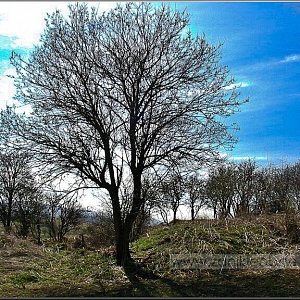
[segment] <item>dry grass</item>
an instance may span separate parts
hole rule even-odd
[[[300,245],[289,240],[287,234],[286,216],[259,216],[261,217],[229,220],[196,220],[195,222],[183,221],[171,226],[160,225],[155,227],[144,237],[133,243],[131,247],[135,257],[140,262],[138,266],[125,269],[116,266],[112,247],[93,249],[76,249],[52,243],[48,241],[44,247],[38,246],[28,239],[24,240],[11,236],[0,234],[0,298],[9,297],[69,297],[116,296],[133,297],[137,296],[166,297],[207,297],[262,296],[277,297],[299,296],[300,274],[300,269],[223,270],[170,270],[169,255],[173,253],[279,253],[285,252],[297,253]]]

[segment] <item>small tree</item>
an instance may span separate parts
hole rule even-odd
[[[167,202],[167,206],[173,213],[173,224],[175,224],[176,220],[177,211],[178,211],[180,205],[183,204],[183,197],[185,192],[185,188],[182,176],[177,173],[173,172],[168,175],[168,176],[165,180],[165,181],[161,183],[161,192],[164,198],[163,202]]]
[[[29,183],[33,181],[31,171],[29,164],[30,160],[30,157],[28,153],[9,149],[5,150],[0,148],[0,218],[6,232],[10,234],[12,223],[16,216],[16,211],[18,210],[17,199],[20,199],[21,195],[27,192],[31,187]]]
[[[46,199],[46,222],[49,232],[50,237],[55,241],[62,242],[64,237],[68,232],[79,224],[82,219],[84,212],[83,208],[76,198],[62,195],[54,194],[49,194]]]
[[[292,209],[294,202],[292,198],[292,175],[290,169],[288,165],[283,165],[280,167],[270,167],[270,170],[272,182],[272,196],[270,204],[270,211],[273,213],[281,213],[289,211]]]
[[[205,190],[206,183],[205,179],[200,178],[195,175],[191,175],[193,176],[188,177],[186,184],[186,191],[187,197],[185,202],[190,209],[191,215],[191,220],[193,221],[199,212],[201,208],[205,207],[206,206],[208,202],[206,194],[206,188]]]
[[[252,213],[257,214],[266,214],[270,213],[270,205],[272,194],[272,184],[271,182],[272,180],[267,168],[262,168],[256,172],[254,179],[254,200],[252,204]]]
[[[223,164],[216,167],[210,171],[209,176],[207,180],[206,187],[206,194],[209,201],[208,206],[213,208],[214,214],[214,218],[221,218],[221,219],[233,216],[233,207],[235,192],[235,181],[234,174],[235,176],[234,167],[230,164]]]
[[[44,205],[41,189],[38,187],[37,183],[33,180],[30,181],[28,177],[27,179],[26,186],[19,192],[16,199],[16,203],[15,224],[17,228],[17,234],[23,237],[27,237],[30,232],[35,239],[36,239],[38,244],[41,244],[41,224],[43,215]]]
[[[42,231],[42,227],[45,217],[45,206],[46,208],[45,201],[45,197],[43,192],[39,191],[36,195],[36,197],[33,202],[33,203],[30,204],[30,207],[32,207],[31,221],[30,231],[31,229],[31,234],[36,240],[38,244],[42,244],[42,237],[41,235]]]
[[[256,165],[255,161],[248,160],[239,163],[239,164],[234,165],[235,169],[235,195],[234,212],[235,216],[243,216],[249,214],[251,210],[252,201],[254,196],[256,187],[255,188]]]

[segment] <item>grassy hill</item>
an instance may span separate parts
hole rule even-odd
[[[27,240],[21,240],[12,236],[0,235],[0,297],[32,297],[125,296],[184,297],[192,296],[203,297],[265,296],[276,297],[300,296],[300,268],[291,268],[213,269],[173,269],[170,259],[172,254],[188,255],[192,253],[196,255],[239,254],[245,255],[249,254],[282,254],[286,255],[298,253],[299,244],[288,237],[286,219],[282,216],[270,216],[250,219],[237,219],[225,221],[206,220],[186,221],[180,221],[171,226],[158,225],[151,228],[147,234],[131,244],[132,255],[137,263],[129,266],[124,269],[115,265],[112,248],[92,249],[69,249],[66,245],[50,243],[43,247],[38,246]]]

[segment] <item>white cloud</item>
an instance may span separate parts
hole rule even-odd
[[[255,71],[255,72],[268,69],[269,68],[281,66],[283,64],[287,63],[300,62],[300,54],[295,54],[286,56],[282,59],[277,58],[275,59],[271,59],[263,61],[250,65],[246,65],[238,69],[236,69],[236,72],[240,73],[251,72]]]
[[[7,105],[11,105],[14,103],[16,103],[17,102],[13,100],[14,93],[15,95],[15,90],[14,83],[12,78],[7,77],[7,75],[11,75],[15,72],[14,69],[9,69],[5,71],[3,76],[0,76],[0,109],[2,109],[6,107]]]
[[[54,12],[57,9],[61,10],[62,14],[67,16],[69,12],[68,5],[69,2],[60,1],[54,2],[10,2],[0,2],[0,35],[17,38],[12,43],[11,47],[25,47],[30,48],[39,42],[40,35],[44,30],[46,14]],[[105,11],[114,7],[116,3],[114,2],[91,2],[90,6],[99,6],[99,11]]]
[[[0,34],[5,36],[14,37],[18,38],[12,43],[11,47],[26,47],[30,48],[33,44],[37,44],[39,40],[40,35],[43,31],[45,23],[44,18],[46,17],[46,13],[54,11],[56,7],[64,11],[66,10],[65,7],[67,8],[67,2],[55,2],[57,3],[49,2],[0,2]]]
[[[286,63],[300,61],[300,54],[293,54],[295,55],[290,55],[285,57],[284,59],[279,62],[281,63]]]
[[[20,103],[16,100],[13,99],[13,98],[15,94],[16,90],[13,79],[7,76],[8,75],[15,75],[16,73],[14,69],[10,68],[5,71],[3,76],[0,76],[0,109],[5,109],[7,105],[9,106],[13,105],[13,104],[17,106],[16,112],[20,113],[24,113],[28,115],[32,112],[32,109],[30,105],[28,105],[20,106]]]
[[[237,160],[237,161],[244,160],[252,159],[260,161],[261,160],[268,160],[268,157],[260,156],[232,156],[234,157],[229,157],[229,159],[234,161]]]
[[[40,36],[43,32],[45,25],[45,18],[47,13],[51,13],[58,9],[62,12],[63,15],[68,16],[69,12],[68,6],[68,2],[61,1],[57,2],[16,2],[8,1],[6,2],[0,2],[0,35],[8,38],[3,45],[0,46],[7,48],[32,48],[34,44],[38,44],[39,42]],[[15,89],[12,79],[6,76],[15,73],[8,60],[2,60],[0,63],[0,70],[1,74],[0,79],[0,109],[4,108],[8,105],[17,104],[17,101],[13,100]],[[116,2],[91,2],[90,7],[94,6],[98,7],[98,12],[107,11],[116,6]],[[10,39],[10,45],[7,44]]]
[[[239,83],[231,84],[223,88],[225,90],[231,90],[237,88],[241,88],[249,86],[250,84],[246,82],[241,82]]]

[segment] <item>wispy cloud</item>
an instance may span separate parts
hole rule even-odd
[[[248,82],[241,82],[237,83],[231,84],[223,88],[225,90],[233,90],[233,89],[246,87],[250,85]]]
[[[300,61],[300,54],[293,54],[295,55],[290,55],[285,57],[284,59],[279,62],[281,63],[287,63]]]
[[[243,65],[242,67],[236,68],[235,72],[238,73],[245,74],[246,71],[249,75],[249,72],[257,71],[261,71],[269,68],[276,67],[277,67],[283,64],[290,63],[295,63],[300,62],[300,54],[294,54],[286,56],[282,59],[279,58],[275,59],[270,59],[247,65]]]
[[[268,157],[260,156],[235,156],[228,158],[234,161],[237,161],[235,160],[239,161],[251,159],[259,161],[264,160],[262,161],[267,160],[268,160]]]

